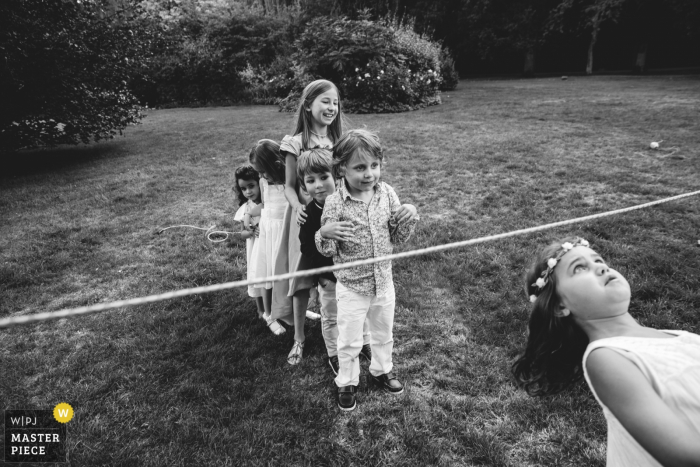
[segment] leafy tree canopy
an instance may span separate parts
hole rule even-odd
[[[70,143],[87,142],[112,137],[130,124],[137,123],[141,116],[137,100],[129,90],[128,83],[138,73],[148,57],[151,45],[158,37],[158,29],[154,28],[140,9],[136,0],[3,0],[0,5],[0,99],[3,110],[0,120],[0,149],[5,150]]]

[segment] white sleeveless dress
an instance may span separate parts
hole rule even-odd
[[[255,278],[255,266],[253,251],[256,241],[256,237],[251,237],[246,240],[247,280],[251,280]],[[252,209],[257,205],[249,200],[248,202],[240,206],[234,217],[234,221],[238,221],[243,223],[245,214],[249,213],[250,209]],[[248,285],[248,295],[253,298],[262,296],[262,289],[251,285]],[[258,225],[261,216],[251,216],[250,221],[251,226],[254,226]]]
[[[284,185],[269,185],[265,178],[260,178],[260,185],[264,207],[261,212],[261,216],[259,224],[259,235],[254,244],[251,258],[254,263],[253,271],[256,279],[272,276],[274,264],[280,244],[280,239],[284,225],[284,216],[288,203],[284,194]],[[255,285],[255,287],[269,289],[273,287],[272,281]]]
[[[592,385],[586,369],[586,361],[592,350],[603,347],[613,350],[631,361],[640,369],[655,391],[673,411],[700,432],[700,336],[684,331],[661,331],[678,337],[672,338],[617,337],[597,340],[588,345],[583,358],[584,376],[596,399],[603,409],[608,428],[607,467],[661,467],[660,463],[655,459],[635,440],[598,397]]]

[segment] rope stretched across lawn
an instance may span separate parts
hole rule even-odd
[[[573,224],[632,211],[700,194],[700,190],[635,206],[543,225],[527,228],[499,234],[397,253],[376,258],[372,258],[319,268],[277,275],[251,280],[243,280],[184,289],[170,292],[70,309],[66,309],[53,312],[46,312],[0,319],[0,329],[13,326],[58,319],[69,318],[125,307],[157,302],[190,295],[207,293],[269,282],[284,280],[340,270],[390,260],[400,259],[442,251],[540,231],[557,227]]]

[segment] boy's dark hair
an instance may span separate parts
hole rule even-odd
[[[379,138],[375,133],[362,129],[355,129],[348,131],[342,135],[333,148],[333,166],[335,178],[341,178],[345,167],[353,155],[359,150],[372,155],[384,163],[384,157]]]
[[[235,177],[234,190],[238,197],[239,205],[245,204],[248,200],[244,195],[241,189],[239,184],[239,180],[253,180],[259,183],[260,176],[258,172],[250,165],[242,165],[236,169],[235,173]]]
[[[517,383],[531,395],[540,396],[558,393],[579,380],[583,377],[582,359],[589,341],[588,337],[571,316],[559,317],[554,314],[560,307],[561,302],[556,290],[556,277],[551,273],[547,283],[537,296],[532,308],[528,327],[529,331],[525,352],[512,365],[512,371]],[[567,237],[549,245],[540,252],[525,275],[525,291],[528,297],[537,293],[537,287],[533,285],[548,267],[547,262],[549,258],[553,257],[565,242],[575,242],[578,237]]]
[[[252,149],[249,155],[249,161],[259,172],[264,173],[264,178],[269,182],[273,184],[285,184],[285,161],[280,152],[280,146],[277,142],[267,139],[260,139]]]
[[[323,148],[316,148],[311,150],[302,152],[297,161],[297,181],[305,190],[306,186],[304,180],[306,175],[313,173],[316,174],[328,173],[333,174],[333,165],[332,154],[330,150]]]

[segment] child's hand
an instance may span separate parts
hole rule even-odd
[[[305,212],[305,207],[307,206],[301,205],[295,210],[296,212],[296,221],[298,225],[304,224],[308,215]]]
[[[354,228],[353,223],[346,221],[341,221],[339,222],[332,222],[325,225],[320,229],[320,233],[323,238],[346,242],[353,242]]]
[[[246,239],[252,238],[253,236],[253,231],[245,229],[240,233],[241,238]]]
[[[255,238],[258,238],[260,234],[259,225],[257,225],[253,227],[253,231]]]
[[[410,204],[402,204],[398,209],[393,216],[393,221],[397,223],[397,224],[415,219],[417,216],[417,209],[414,205]]]

